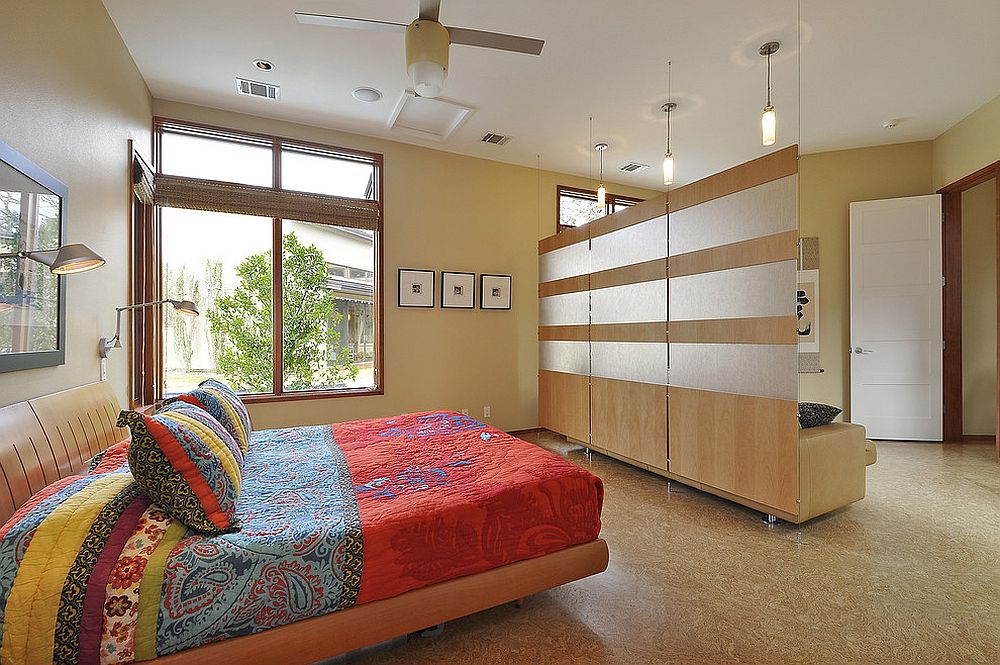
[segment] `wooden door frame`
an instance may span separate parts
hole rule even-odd
[[[996,187],[998,243],[996,249],[997,260],[1000,267],[1000,161],[997,161],[936,191],[942,196],[943,224],[942,251],[945,283],[943,289],[943,337],[946,345],[943,354],[944,402],[944,440],[961,441],[963,433],[962,375],[962,214],[961,205],[962,193],[994,178]],[[995,440],[998,461],[1000,458],[1000,386],[996,398],[997,433]],[[1000,334],[997,339],[998,363],[998,374],[1000,374]],[[998,269],[998,293],[1000,293],[1000,269]],[[998,330],[1000,330],[1000,308],[998,308]]]

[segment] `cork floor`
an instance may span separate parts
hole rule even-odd
[[[824,663],[1000,663],[1000,472],[992,445],[979,444],[880,443],[878,464],[868,468],[868,492],[865,500],[804,525],[766,526],[755,512],[679,484],[664,479],[596,454],[588,460],[581,449],[548,432],[521,435],[568,458],[604,479],[606,490],[602,533],[611,550],[608,572],[528,598],[521,609],[506,605],[449,623],[440,637],[400,640],[371,654],[341,660],[376,665],[404,663]]]

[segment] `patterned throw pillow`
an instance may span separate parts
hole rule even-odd
[[[222,425],[204,410],[184,402],[176,402],[165,407],[152,417],[133,411],[121,411],[117,425],[131,429],[132,441],[128,451],[128,462],[131,473],[154,502],[190,529],[209,534],[226,533],[238,530],[239,524],[235,513],[241,486],[242,449]]]
[[[804,429],[814,427],[831,423],[841,412],[841,409],[830,405],[819,403],[803,402],[799,404],[799,415],[800,427]]]
[[[246,407],[234,391],[225,384],[214,379],[209,379],[200,383],[198,388],[172,398],[167,404],[178,401],[187,402],[203,409],[225,427],[230,434],[239,444],[244,454],[247,450],[251,431],[251,426],[249,417]]]

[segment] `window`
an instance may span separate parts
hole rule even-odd
[[[604,206],[598,205],[596,191],[575,188],[559,185],[557,189],[557,233],[566,229],[584,225],[600,217],[617,212],[638,203],[641,199],[607,193]]]
[[[157,119],[154,123],[157,165],[154,197],[156,214],[148,215],[157,232],[146,234],[157,247],[135,252],[136,256],[157,257],[159,284],[139,291],[136,302],[167,299],[196,301],[201,315],[192,319],[165,307],[156,326],[161,340],[150,355],[156,364],[157,399],[191,389],[206,378],[219,377],[252,400],[259,399],[381,393],[380,323],[381,155]],[[150,361],[137,352],[132,359],[139,372]]]

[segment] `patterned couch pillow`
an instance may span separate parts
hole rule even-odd
[[[167,404],[179,401],[190,403],[203,409],[225,427],[230,434],[239,444],[244,454],[247,450],[250,436],[252,430],[248,413],[246,407],[234,391],[225,384],[214,379],[209,379],[200,383],[198,388],[182,394],[169,400]]]
[[[204,410],[184,402],[176,402],[165,407],[155,415],[149,416],[133,411],[121,411],[117,426],[130,428],[132,441],[128,451],[128,464],[132,474],[153,501],[176,519],[195,531],[212,534],[234,532],[240,527],[235,513],[242,482],[241,471],[244,452],[223,426]]]
[[[799,405],[799,416],[800,428],[811,428],[831,423],[841,412],[842,410],[834,406],[820,403],[802,402]]]

